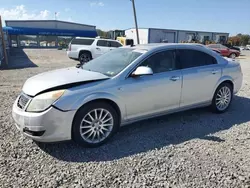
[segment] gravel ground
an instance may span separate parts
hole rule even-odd
[[[211,113],[206,109],[193,110],[136,123],[125,127],[108,143],[98,148],[90,149],[83,148],[71,142],[48,144],[38,144],[20,135],[14,125],[11,115],[11,108],[15,99],[20,92],[22,85],[27,78],[38,73],[61,67],[71,66],[77,63],[66,58],[65,51],[41,50],[25,50],[30,60],[29,64],[36,63],[32,68],[5,70],[0,70],[0,95],[1,99],[0,112],[0,164],[0,187],[123,187],[215,187],[250,188],[250,108],[250,64],[242,61],[242,69],[244,73],[244,81],[241,91],[237,94],[229,111],[224,114],[217,115]],[[27,58],[20,54],[15,57],[21,62],[26,62]]]

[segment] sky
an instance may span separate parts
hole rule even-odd
[[[137,14],[138,26],[145,28],[159,28],[172,29],[195,30],[202,31],[229,32],[231,36],[239,33],[250,34],[250,0],[135,0]],[[3,20],[11,20],[16,19],[21,20],[34,19],[55,19],[55,11],[56,13],[56,19],[61,20],[85,24],[94,25],[103,30],[118,29],[126,29],[134,27],[134,20],[131,0],[0,0],[0,14]]]

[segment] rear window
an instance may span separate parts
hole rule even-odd
[[[200,51],[194,50],[185,49],[181,49],[177,51],[178,53],[176,54],[178,54],[177,58],[181,64],[183,69],[188,68],[203,66],[215,64],[217,64],[217,63],[216,59],[212,56],[206,53]]]
[[[76,38],[72,40],[71,44],[80,45],[91,45],[94,41],[94,39],[76,39]]]

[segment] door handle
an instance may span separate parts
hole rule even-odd
[[[100,50],[100,48],[95,48],[98,50]]]
[[[220,71],[216,70],[214,70],[210,73],[215,74],[219,72]]]
[[[170,79],[170,80],[175,81],[179,80],[181,78],[178,76],[172,76]]]

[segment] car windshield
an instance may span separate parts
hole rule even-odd
[[[82,69],[101,73],[110,77],[112,77],[116,75],[120,72],[127,66],[141,55],[144,53],[136,50],[132,48],[119,48],[114,50],[113,50],[97,58],[92,60],[85,64],[81,66]]]

